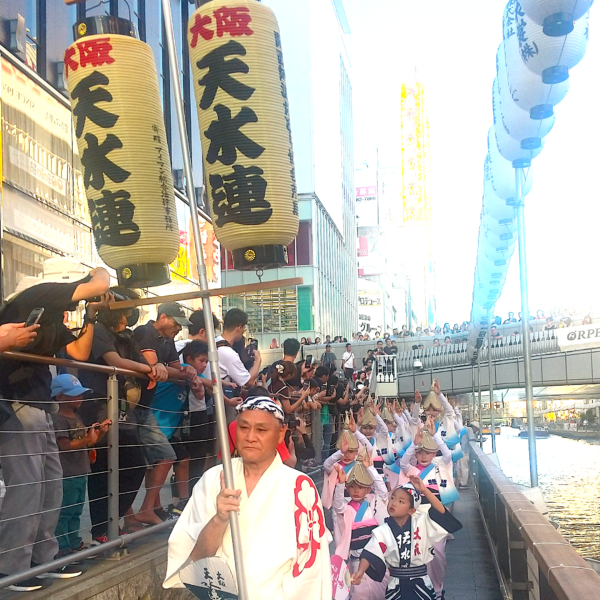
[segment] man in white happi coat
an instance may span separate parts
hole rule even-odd
[[[275,448],[283,441],[285,432],[283,411],[278,403],[267,397],[253,397],[238,406],[236,446],[241,457],[232,460],[235,489],[226,489],[221,465],[208,470],[194,488],[192,495],[169,539],[167,575],[163,587],[184,587],[179,572],[193,561],[215,556],[226,562],[235,577],[235,567],[228,513],[238,510],[243,554],[249,600],[330,600],[332,592],[330,557],[328,545],[332,537],[325,526],[321,502],[315,485],[309,477],[284,465]]]

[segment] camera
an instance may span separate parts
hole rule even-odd
[[[300,423],[300,420],[297,418],[293,418],[295,419],[290,419],[288,422],[288,428],[290,429],[294,429],[298,427]]]

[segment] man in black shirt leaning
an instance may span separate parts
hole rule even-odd
[[[0,460],[7,489],[0,513],[0,577],[22,571],[32,566],[52,561],[58,552],[58,544],[54,535],[62,500],[62,473],[51,415],[58,408],[51,400],[51,373],[47,365],[9,360],[0,356],[0,397],[12,401],[7,407],[12,413],[0,427]],[[98,309],[106,305],[109,275],[103,268],[95,269],[85,277],[79,262],[66,258],[54,258],[44,262],[44,279],[28,278],[17,287],[17,291],[0,310],[0,324],[25,322],[32,309],[43,308],[37,338],[21,351],[51,357],[63,348],[76,360],[87,361],[92,345],[95,319]],[[103,302],[87,304],[83,328],[77,338],[63,323],[63,312],[75,309],[80,300],[87,300],[103,296]],[[68,578],[80,574],[81,570],[68,566],[42,576],[46,578]],[[32,578],[9,588],[18,591],[31,591],[42,587],[40,578]]]
[[[173,340],[183,327],[192,324],[186,317],[181,307],[176,303],[166,303],[158,306],[156,321],[151,321],[134,329],[134,338],[148,364],[155,369],[158,381],[164,381],[168,378],[188,381],[192,390],[202,389],[199,393],[203,398],[204,390],[203,385],[194,368],[190,366],[182,366]],[[141,439],[148,462],[153,467],[146,475],[146,496],[136,516],[138,521],[148,524],[158,524],[171,517],[161,506],[159,494],[173,463],[177,458],[172,446],[160,429],[156,418],[150,408],[154,395],[154,388],[142,396],[135,412]],[[187,498],[180,498],[184,503]]]

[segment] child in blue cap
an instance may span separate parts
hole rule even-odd
[[[55,532],[59,547],[57,558],[85,549],[80,533],[80,519],[85,501],[87,482],[87,476],[90,471],[90,459],[88,449],[94,446],[106,433],[111,423],[110,419],[93,425],[87,431],[76,410],[81,406],[84,394],[93,391],[89,388],[85,388],[75,376],[68,374],[62,374],[53,378],[51,385],[51,395],[59,404],[59,412],[52,415],[57,442],[60,452],[59,456],[63,471],[63,495],[62,506]]]

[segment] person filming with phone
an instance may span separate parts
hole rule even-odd
[[[7,489],[0,512],[0,578],[37,565],[52,561],[59,550],[55,532],[62,501],[62,470],[51,415],[59,408],[51,399],[51,372],[47,365],[10,360],[0,356],[0,406],[0,460]],[[25,323],[33,311],[32,319],[39,319],[37,335],[21,352],[51,357],[63,348],[75,360],[86,361],[91,351],[97,312],[108,304],[109,273],[101,267],[86,274],[83,266],[76,259],[61,257],[46,260],[43,266],[43,277],[25,277],[0,311],[0,325],[11,323]],[[77,337],[63,324],[64,312],[75,310],[80,301],[87,301],[83,325]],[[80,568],[70,565],[46,574],[45,578],[70,578],[82,573]],[[41,578],[32,578],[10,587],[17,591],[32,591],[42,587]],[[89,302],[98,297],[100,301]]]
[[[248,370],[244,365],[238,353],[232,347],[243,338],[248,322],[248,314],[239,309],[233,308],[226,313],[223,322],[223,334],[216,339],[221,379],[234,383],[240,387],[253,384],[260,372],[262,359],[259,350],[253,347],[249,352],[254,359],[254,363]],[[227,420],[229,424],[235,419],[237,414],[235,409],[239,402],[239,395],[239,390],[230,388],[224,390]]]

